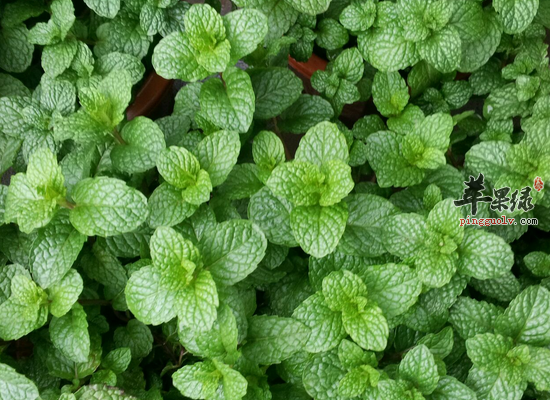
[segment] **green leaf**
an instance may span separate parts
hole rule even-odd
[[[300,322],[290,318],[285,318],[274,316],[254,316],[249,319],[249,325],[246,343],[242,349],[243,355],[259,364],[266,365],[278,363],[290,357],[297,352],[302,350],[308,339],[310,333],[310,329]]]
[[[537,277],[545,277],[550,275],[550,255],[540,251],[535,251],[526,255],[523,259],[526,267]]]
[[[367,350],[382,351],[386,348],[389,334],[389,330],[386,319],[383,314],[381,309],[374,304],[367,302],[366,306],[361,304],[345,305],[343,311],[342,321],[346,331],[357,344]]]
[[[42,67],[47,75],[52,77],[56,77],[61,74],[70,67],[73,60],[77,52],[78,46],[76,40],[67,40],[56,44],[52,44],[44,47],[41,61]]]
[[[503,24],[505,33],[514,34],[524,31],[532,22],[537,12],[539,5],[539,0],[495,0],[494,7],[498,13]]]
[[[546,348],[541,348],[529,347],[530,361],[525,367],[525,376],[528,381],[533,382],[538,391],[546,391],[550,390],[549,370],[550,368],[550,350]]]
[[[373,92],[373,100],[379,112],[385,116],[397,115],[404,109],[408,102],[409,98],[408,88],[404,79],[397,72],[387,73],[378,72],[374,78],[372,90]]]
[[[221,223],[213,230],[207,231],[200,241],[199,247],[201,248],[204,264],[208,267],[214,279],[217,282],[224,285],[231,285],[240,281],[254,271],[259,263],[264,257],[267,245],[267,242],[263,233],[258,227],[249,221],[245,220],[232,220]]]
[[[292,209],[290,202],[283,198],[275,196],[268,187],[264,187],[250,198],[248,209],[248,215],[250,220],[260,227],[266,237],[271,243],[291,247],[297,246],[290,225],[290,213]]]
[[[123,69],[130,73],[132,82],[134,84],[138,83],[142,78],[145,72],[145,68],[141,61],[136,57],[132,55],[118,52],[113,52],[102,56],[97,59],[95,64],[94,71],[101,75],[105,76],[109,74],[112,70]]]
[[[509,245],[500,237],[494,234],[480,230],[466,229],[464,239],[458,248],[459,256],[459,270],[463,273],[474,277],[478,279],[490,279],[499,277],[510,270],[514,263],[514,258],[513,253]]]
[[[238,60],[251,53],[257,48],[258,44],[263,41],[268,31],[268,19],[261,11],[250,9],[242,9],[231,12],[223,17],[223,22],[225,27],[227,38],[231,44],[231,51],[230,64],[235,64]]]
[[[501,310],[497,307],[484,301],[479,301],[466,297],[459,297],[453,306],[450,311],[449,321],[463,339],[467,339],[476,335],[486,333],[492,331],[496,319],[501,314]]]
[[[327,305],[322,292],[318,292],[309,297],[294,310],[292,317],[301,322],[311,329],[311,333],[305,346],[305,350],[311,353],[317,353],[331,350],[337,346],[347,334],[342,323],[342,318],[340,313],[331,310]]]
[[[26,70],[31,65],[34,49],[33,44],[29,43],[28,37],[29,33],[25,25],[23,24],[18,24],[9,28],[3,28],[0,34],[0,68],[8,72],[18,73]]]
[[[295,156],[295,160],[312,163],[321,166],[326,163],[333,160],[340,160],[347,163],[349,156],[348,146],[344,134],[338,129],[337,125],[329,122],[322,122],[309,129],[305,136],[301,140]]]
[[[397,208],[387,200],[375,195],[365,194],[356,194],[348,197],[345,201],[348,206],[349,216],[347,222],[345,231],[338,245],[338,251],[351,255],[363,257],[375,257],[381,255],[386,252],[383,242],[383,229],[386,221],[389,216],[397,214]]]
[[[270,131],[260,131],[254,138],[252,148],[252,153],[255,164],[259,167],[262,178],[265,174],[268,178],[273,169],[285,161],[285,151],[284,146],[280,138],[274,133]]]
[[[286,0],[290,5],[298,11],[306,14],[315,15],[320,14],[324,12],[329,8],[330,0],[310,0],[306,1],[300,0]]]
[[[88,323],[86,319],[86,313],[80,304],[75,304],[70,312],[59,318],[54,317],[51,322],[49,330],[51,339],[55,347],[65,356],[75,362],[86,362],[90,352],[90,337],[88,331]]]
[[[70,221],[80,233],[90,236],[96,235],[103,236],[110,236],[132,231],[141,225],[148,216],[147,203],[145,196],[135,189],[129,187],[122,181],[114,178],[101,177],[97,178],[88,178],[81,181],[75,186],[72,195],[75,205],[70,214]]]
[[[317,400],[340,400],[343,398],[339,396],[339,384],[346,372],[343,368],[339,360],[336,349],[331,351],[323,353],[317,353],[309,365],[304,371],[303,378],[303,384],[308,394]]]
[[[470,371],[467,379],[465,383],[474,391],[479,398],[510,400],[516,400],[521,398],[526,387],[526,384],[512,382],[504,376],[497,372],[484,370],[474,366]]]
[[[375,265],[365,268],[360,274],[368,289],[368,298],[376,303],[382,310],[386,318],[392,318],[402,314],[410,308],[417,300],[421,292],[422,286],[415,273],[407,265],[391,264]]]
[[[199,161],[200,165],[209,175],[213,187],[221,185],[225,180],[236,163],[240,150],[240,142],[239,135],[233,131],[226,131],[222,130],[213,133],[208,136],[199,143],[195,151],[195,155]]]
[[[461,382],[457,379],[451,376],[443,376],[439,381],[437,387],[434,392],[430,395],[430,400],[476,400],[477,398],[475,393],[467,386]]]
[[[37,387],[31,380],[20,374],[13,368],[5,364],[0,364],[0,393],[2,393],[2,400],[16,400],[23,399],[34,400],[40,397]]]
[[[511,338],[496,334],[487,333],[485,334],[479,334],[466,340],[466,347],[468,356],[477,367],[490,371],[497,371],[509,367],[507,364],[507,353],[513,348],[514,344]]]
[[[223,72],[230,60],[230,50],[231,46],[228,40],[226,40],[226,33],[222,18],[216,10],[207,4],[194,4],[184,16],[184,21],[187,35],[192,46],[195,50],[195,56],[199,65],[211,72]]]
[[[358,36],[358,48],[364,58],[377,69],[384,72],[396,71],[406,68],[415,63],[417,59],[416,52],[416,46],[413,42],[407,41],[404,37],[402,28],[398,26],[387,26],[376,28]]]
[[[69,219],[67,213],[58,213],[55,219],[43,229],[39,230],[31,251],[30,256],[31,271],[36,282],[43,288],[48,288],[62,280],[62,279],[70,269],[77,258],[87,237],[81,234],[69,223]]]
[[[550,344],[550,319],[547,317],[550,312],[550,293],[544,287],[538,286],[530,286],[524,290],[511,302],[503,314],[499,316],[495,322],[495,332],[505,335],[512,338],[518,343],[529,344],[535,346],[545,346]]]
[[[115,17],[119,11],[120,7],[120,0],[107,1],[103,0],[85,0],[86,5],[91,9],[97,14],[102,17],[111,19]]]
[[[364,297],[367,293],[367,289],[364,283],[359,276],[347,270],[331,272],[328,276],[323,279],[322,287],[323,287],[322,291],[325,302],[333,311],[342,311],[347,304],[355,302],[357,297],[361,296]]]
[[[214,125],[227,130],[241,132],[247,132],[252,122],[254,112],[255,102],[253,90],[253,83],[246,72],[234,67],[228,67],[223,74],[223,81],[218,79],[211,79],[202,84],[200,99],[201,114]],[[261,106],[256,103],[256,108]]]
[[[126,371],[131,361],[131,352],[130,348],[126,347],[121,347],[111,351],[102,359],[101,366],[106,369],[112,370],[115,374],[120,374],[125,371]]]
[[[314,205],[319,203],[321,197],[320,190],[325,177],[317,166],[308,162],[292,161],[280,165],[274,169],[266,184],[274,195],[284,198],[297,205]]]
[[[339,203],[328,207],[318,206],[298,206],[291,211],[291,227],[296,240],[306,253],[318,258],[323,257],[333,252],[344,232],[348,216],[347,205],[344,203]]]
[[[122,172],[131,173],[137,173],[146,171],[154,167],[160,152],[166,147],[163,133],[155,122],[145,117],[137,117],[124,126],[121,132],[121,136],[125,143],[119,146],[115,146],[111,152],[111,158],[114,168]]]
[[[455,28],[451,26],[447,26],[442,30],[433,34],[431,37],[419,44],[418,49],[420,56],[429,63],[433,65],[436,69],[443,73],[448,73],[457,69],[461,60],[461,49],[462,43],[459,34]]]
[[[70,269],[64,277],[57,283],[51,286],[48,290],[48,299],[50,302],[50,313],[56,317],[61,317],[66,314],[77,301],[83,289],[83,280],[79,273],[75,269]]]
[[[149,216],[148,221],[149,225],[153,228],[161,226],[173,226],[178,224],[193,214],[198,207],[184,201],[181,190],[165,182],[155,189],[148,201]]]
[[[98,39],[94,48],[94,52],[96,56],[101,57],[113,52],[117,52],[129,54],[141,60],[147,55],[152,40],[152,36],[148,36],[140,25],[139,15],[137,13],[133,14],[128,12],[118,14],[113,21],[104,23],[97,28],[96,35]]]
[[[430,394],[436,389],[439,379],[437,368],[434,357],[428,348],[424,345],[419,345],[414,348],[405,355],[399,366],[399,376],[403,379],[409,380],[411,382],[424,394]]]
[[[330,18],[323,18],[318,23],[316,29],[316,44],[320,47],[327,50],[336,50],[342,48],[348,42],[349,38],[348,31],[337,20]]]
[[[330,103],[321,97],[305,94],[301,94],[297,101],[281,113],[278,123],[278,127],[282,132],[303,133],[321,122],[330,120],[334,116],[334,111]]]
[[[180,189],[184,189],[193,186],[197,183],[198,174],[200,170],[200,166],[199,162],[193,154],[186,149],[182,147],[171,146],[160,153],[157,164],[157,169],[164,179],[171,185]]]
[[[174,32],[161,40],[155,48],[153,53],[152,62],[154,69],[158,74],[167,79],[178,79],[191,82],[206,78],[210,73],[207,69],[199,64],[196,58],[195,51],[187,34],[183,32]]]
[[[376,15],[376,3],[370,1],[363,1],[353,2],[342,11],[339,19],[341,24],[348,30],[357,32],[366,30],[371,27],[374,22]]]
[[[147,356],[152,351],[153,337],[149,328],[138,320],[133,319],[128,322],[127,327],[119,327],[115,330],[113,338],[114,344],[118,347],[126,347],[131,349],[132,359],[141,359]]]
[[[273,67],[271,68],[255,68],[249,71],[250,78],[255,96],[255,105],[254,118],[259,119],[267,119],[276,117],[298,100],[303,89],[302,81],[291,71],[287,68]]]
[[[427,226],[424,218],[417,214],[401,214],[390,217],[387,221],[384,232],[384,241],[386,248],[389,252],[398,256],[403,259],[411,258],[415,257],[420,249],[424,247],[427,234]]]

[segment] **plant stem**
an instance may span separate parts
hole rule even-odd
[[[113,135],[115,139],[116,139],[119,144],[126,145],[126,142],[125,142],[117,128],[116,127],[113,131]]]
[[[60,200],[58,200],[57,204],[63,208],[70,209],[70,210],[74,209],[75,205],[75,204],[68,201],[64,198]]]
[[[281,141],[283,145],[285,153],[286,160],[291,160],[291,156],[289,151],[287,147],[284,139],[278,127],[277,122],[277,118],[275,117],[273,118],[272,119],[273,125],[273,129],[274,131]]]

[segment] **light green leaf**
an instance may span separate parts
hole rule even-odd
[[[43,229],[39,230],[31,251],[30,256],[31,271],[35,280],[41,287],[45,289],[59,282],[66,274],[70,269],[77,258],[87,237],[81,234],[69,223],[69,219],[67,213],[58,213],[57,217]]]
[[[386,73],[378,72],[374,78],[372,90],[374,102],[378,110],[382,115],[387,116],[397,115],[404,109],[408,102],[409,98],[408,88],[404,79],[396,72]]]
[[[182,147],[171,146],[160,153],[157,164],[157,169],[164,179],[171,185],[180,189],[184,189],[196,184],[200,166],[199,162],[193,154],[186,149]]]
[[[258,225],[270,242],[276,244],[291,247],[297,246],[290,225],[290,213],[293,207],[288,200],[274,195],[268,187],[264,187],[250,198],[248,209],[248,215],[251,221]]]
[[[255,68],[249,71],[250,78],[255,96],[255,105],[254,118],[259,119],[267,119],[276,117],[298,100],[303,89],[302,81],[291,71],[287,68],[273,67],[271,68]]]
[[[522,343],[537,346],[545,346],[550,344],[550,318],[548,318],[550,311],[550,294],[547,289],[541,286],[530,286],[521,292],[509,305],[503,314],[499,316],[495,322],[495,332],[505,335],[512,338],[518,343]]]
[[[476,394],[467,386],[461,382],[457,379],[451,376],[443,376],[439,381],[437,387],[434,392],[429,396],[430,400],[477,400]]]
[[[184,201],[181,190],[173,186],[168,183],[164,182],[154,190],[148,201],[149,216],[148,221],[149,225],[153,228],[161,226],[173,226],[178,224],[194,213],[197,207]]]
[[[78,49],[77,41],[73,40],[66,40],[56,44],[52,44],[44,47],[41,60],[42,67],[47,75],[52,77],[56,77],[61,74],[70,67]]]
[[[199,161],[201,168],[207,171],[213,187],[221,185],[225,180],[236,163],[240,150],[240,141],[239,136],[236,132],[223,130],[212,133],[199,143],[195,151],[195,155]]]
[[[326,256],[334,251],[345,230],[348,213],[346,204],[344,202],[327,207],[317,206],[298,206],[291,211],[291,226],[295,239],[306,253],[318,258]]]
[[[34,49],[33,44],[29,43],[28,37],[29,33],[25,25],[23,24],[19,24],[9,28],[3,28],[0,34],[0,68],[8,72],[18,73],[26,70],[31,65]]]
[[[467,339],[476,335],[486,333],[492,331],[496,319],[501,314],[501,310],[497,307],[484,301],[479,301],[466,297],[459,297],[453,306],[450,311],[449,321],[457,332],[463,339]]]
[[[74,269],[70,269],[64,277],[57,283],[51,286],[48,290],[48,299],[50,302],[50,313],[54,316],[59,318],[66,314],[77,301],[83,289],[83,280],[79,273]]]
[[[342,320],[345,330],[357,344],[367,350],[382,351],[386,348],[389,334],[389,330],[386,319],[383,314],[382,310],[373,303],[368,303],[365,305],[356,304],[344,306]]]
[[[505,32],[509,34],[515,34],[524,31],[532,22],[537,12],[539,5],[539,0],[495,0],[494,5],[495,10],[498,12],[504,27]]]
[[[308,298],[294,310],[292,317],[301,322],[311,329],[311,333],[305,346],[305,350],[311,353],[317,353],[331,350],[337,346],[346,335],[346,332],[342,323],[341,313],[333,311],[328,307],[321,292],[318,292]]]
[[[358,48],[364,58],[377,69],[384,72],[403,70],[417,61],[416,46],[413,42],[408,41],[404,38],[402,28],[398,26],[387,26],[374,29],[358,36]]]
[[[285,318],[274,316],[254,316],[249,319],[249,325],[247,339],[246,343],[242,349],[244,356],[262,365],[267,365],[281,362],[301,350],[306,343],[310,334],[310,329],[300,322],[290,318]]]
[[[474,277],[478,279],[490,279],[499,277],[510,270],[514,263],[514,258],[513,253],[509,245],[500,237],[494,234],[480,230],[467,229],[464,235],[464,239],[457,249],[460,255],[458,268],[463,273]]]
[[[88,323],[86,319],[86,313],[80,304],[76,303],[70,312],[59,318],[54,317],[51,322],[49,330],[51,339],[55,347],[65,356],[75,362],[86,362],[90,352],[90,337],[88,331]]]
[[[290,5],[298,11],[304,13],[312,15],[316,15],[325,12],[328,8],[330,4],[330,0],[286,0]]]
[[[127,327],[118,327],[115,331],[113,337],[114,344],[118,347],[126,347],[131,349],[132,359],[141,359],[147,356],[152,351],[153,337],[149,328],[138,320],[133,319],[128,322]]]
[[[375,195],[367,194],[356,194],[348,197],[345,201],[348,205],[349,216],[344,234],[341,239],[338,245],[338,251],[351,255],[366,257],[375,257],[381,255],[386,252],[383,242],[383,229],[386,221],[389,216],[397,214],[397,208],[384,198]]]
[[[199,246],[201,249],[204,264],[208,267],[214,279],[219,283],[225,285],[231,285],[240,281],[254,271],[259,263],[264,257],[267,245],[267,241],[262,231],[255,225],[249,221],[245,220],[231,220],[220,224],[213,230],[209,231],[201,238]]]
[[[252,89],[253,85],[247,73],[235,67],[228,67],[223,74],[223,82],[219,79],[211,79],[202,84],[200,99],[201,114],[209,121],[220,128],[240,132],[247,132],[252,122],[255,104],[254,94]],[[261,106],[256,103],[256,108]]]
[[[97,178],[88,178],[81,181],[74,187],[72,194],[73,199],[76,204],[70,214],[70,221],[78,231],[89,236],[97,235],[102,236],[110,236],[132,231],[141,225],[146,219],[148,215],[147,201],[144,195],[138,191],[126,185],[123,181],[114,178],[101,177]]]
[[[18,373],[14,368],[5,364],[0,364],[0,392],[3,400],[18,400],[22,399],[29,400],[34,400],[39,398],[39,393],[37,388],[33,382],[23,375]]]
[[[356,298],[360,296],[365,297],[367,293],[367,289],[364,283],[359,276],[347,270],[333,271],[323,279],[322,290],[324,300],[327,306],[334,311],[341,311],[347,305],[356,301]]]
[[[242,9],[231,12],[223,17],[223,22],[225,27],[227,38],[231,45],[231,53],[230,64],[234,64],[243,57],[253,52],[264,39],[268,31],[267,17],[260,11],[252,9]]]
[[[439,379],[437,368],[434,357],[428,348],[422,344],[414,348],[405,355],[399,366],[399,376],[404,379],[408,380],[414,384],[423,394],[430,394],[436,389]]]
[[[367,266],[360,274],[368,289],[368,298],[376,303],[382,310],[386,318],[392,318],[402,314],[410,308],[417,300],[421,292],[422,286],[416,275],[412,269],[405,265],[395,264]]]
[[[418,46],[419,53],[421,57],[441,72],[448,73],[457,69],[461,60],[461,52],[462,44],[460,36],[455,28],[451,26],[448,26],[440,31],[435,33],[425,41],[421,42]]]
[[[96,13],[100,16],[111,19],[115,17],[119,11],[120,7],[120,0],[85,0],[86,5]]]
[[[111,158],[114,168],[122,172],[131,173],[137,173],[146,171],[154,167],[160,152],[166,147],[163,133],[156,123],[145,117],[137,117],[124,126],[121,132],[121,136],[125,143],[114,147],[111,152]]]
[[[529,347],[530,361],[526,366],[525,373],[526,379],[534,384],[538,391],[546,391],[550,390],[550,350],[546,348]]]
[[[115,374],[120,374],[125,371],[128,367],[131,361],[131,352],[130,348],[126,347],[121,347],[111,351],[102,359],[101,366],[106,369],[112,370]]]
[[[210,73],[207,69],[199,64],[196,58],[195,51],[187,34],[183,32],[174,32],[161,40],[154,50],[152,60],[153,67],[158,74],[167,79],[178,79],[191,82],[206,78]]]

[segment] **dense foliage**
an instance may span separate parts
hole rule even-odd
[[[0,4],[0,169],[5,185],[0,186],[0,400],[182,399],[231,400],[489,400],[550,399],[550,199],[543,184],[550,182],[550,76],[546,27],[550,27],[550,0],[235,0],[222,8],[219,0],[194,5],[178,0],[9,0]],[[168,115],[127,118],[127,112],[146,76],[155,71],[164,78],[185,81]],[[287,66],[289,60],[307,61],[314,53],[329,62],[305,83]],[[496,224],[504,216],[512,223]]]

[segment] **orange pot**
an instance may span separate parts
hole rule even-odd
[[[133,103],[127,108],[126,113],[127,120],[129,121],[138,116],[148,116],[154,111],[171,89],[173,81],[165,79],[160,76],[153,71],[148,76],[137,94]]]

